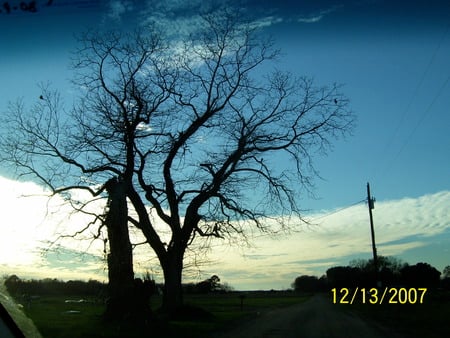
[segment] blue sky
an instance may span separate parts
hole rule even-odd
[[[276,67],[314,78],[317,84],[341,83],[358,120],[352,136],[334,143],[334,150],[326,156],[318,155],[313,159],[322,179],[315,179],[314,195],[298,196],[302,207],[312,219],[317,219],[317,228],[305,229],[287,239],[269,240],[265,237],[255,238],[254,248],[235,250],[227,253],[218,270],[205,265],[204,274],[217,273],[232,284],[242,288],[286,288],[296,275],[304,273],[322,274],[333,264],[345,264],[354,257],[371,257],[370,238],[367,231],[367,248],[364,243],[363,227],[368,227],[367,209],[363,203],[328,216],[323,217],[366,198],[366,183],[370,182],[373,194],[377,199],[374,214],[380,253],[396,255],[412,263],[422,260],[430,262],[440,269],[450,264],[448,249],[450,245],[450,138],[449,134],[450,124],[450,4],[446,1],[241,1],[229,2],[235,6],[240,6],[253,21],[261,27],[262,34],[271,34],[283,54]],[[12,9],[9,15],[3,7],[0,16],[0,111],[5,110],[8,102],[20,97],[30,104],[40,96],[37,83],[49,81],[70,103],[75,93],[69,82],[72,74],[69,68],[70,54],[76,44],[74,34],[83,32],[87,28],[130,27],[153,19],[175,31],[187,32],[197,24],[199,11],[219,3],[208,1],[53,1],[50,7],[43,1],[36,1],[37,13],[30,13]],[[14,198],[19,206],[25,202],[11,191],[23,191],[23,186],[18,184],[2,197]],[[55,265],[44,265],[65,276],[70,272],[61,261]],[[277,274],[284,277],[272,283],[268,272],[276,266],[285,266]],[[2,184],[12,184],[13,173],[1,167]],[[330,232],[337,233],[336,252],[329,247]],[[13,265],[2,250],[0,264],[10,269]],[[294,238],[299,245],[297,251],[283,250]],[[86,274],[102,271],[101,263],[99,268],[85,265]],[[24,270],[35,259],[31,255],[20,263]],[[356,241],[341,224],[344,220],[357,236]],[[343,249],[351,240],[358,244],[354,251]],[[42,236],[29,237],[30,251],[36,239],[43,240]],[[49,237],[56,231],[50,229],[43,232]],[[81,250],[79,245],[72,245],[70,250]],[[243,271],[248,271],[251,277],[243,278]],[[21,1],[9,1],[12,8]],[[210,253],[212,262],[218,259],[214,253]],[[35,225],[41,230],[42,219]],[[5,213],[15,209],[11,206]]]

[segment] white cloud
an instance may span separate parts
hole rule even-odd
[[[325,16],[334,12],[343,6],[341,5],[337,6],[334,6],[328,9],[322,10],[317,13],[307,16],[303,16],[297,19],[298,22],[303,23],[315,23],[321,21]]]
[[[306,17],[302,17],[297,19],[298,22],[303,23],[315,23],[319,21],[323,18],[323,15],[317,15],[319,16]]]
[[[255,239],[253,248],[237,250],[219,247],[211,256],[215,258],[225,280],[241,288],[251,288],[259,284],[261,288],[288,287],[292,280],[283,276],[306,274],[320,275],[333,265],[348,264],[348,258],[353,256],[370,258],[372,254],[369,219],[367,206],[362,204],[334,213],[330,212],[330,216],[326,217],[322,214],[311,215],[312,220],[319,219],[315,226],[305,226],[296,233],[279,237],[275,239],[265,235]],[[427,239],[450,230],[450,191],[442,192],[417,198],[407,198],[399,200],[377,202],[373,211],[378,254],[388,256],[393,255],[398,256],[409,250],[420,248],[428,243]],[[246,271],[259,274],[258,280],[245,274],[239,275],[238,271]]]
[[[0,196],[0,202],[2,218],[2,226],[0,230],[0,269],[8,273],[12,273],[11,269],[17,270],[28,271],[33,275],[39,272],[48,263],[42,255],[42,249],[48,248],[48,243],[56,240],[59,235],[73,234],[82,228],[92,220],[91,216],[83,214],[73,214],[72,209],[62,197],[53,197],[49,200],[49,193],[36,184],[29,182],[19,182],[0,177],[0,186],[3,193]],[[65,247],[75,251],[85,252],[89,246],[90,241],[77,241],[70,238],[61,242]],[[104,201],[98,200],[88,206],[88,211],[102,210],[104,206]],[[78,192],[72,196],[81,201],[87,199],[86,192]],[[95,253],[101,252],[99,243],[95,243],[88,249]]]
[[[173,0],[163,2],[159,1],[149,0],[141,11],[141,24],[145,26],[149,23],[157,23],[170,36],[177,40],[183,41],[189,35],[195,33],[204,26],[204,22],[202,18],[202,14],[215,12],[220,13],[221,9],[228,8],[226,4],[216,4],[212,2],[198,0],[190,2]],[[251,28],[265,28],[283,22],[282,17],[269,15],[254,19],[249,24]],[[242,10],[236,6],[235,11]]]
[[[253,21],[253,22],[249,23],[252,28],[264,28],[269,27],[275,24],[277,24],[283,22],[283,18],[279,17],[272,16],[268,16]]]
[[[107,16],[111,19],[115,21],[120,21],[125,14],[131,12],[134,8],[132,1],[111,0],[108,7]]]
[[[240,289],[261,288],[286,288],[300,274],[320,275],[333,265],[347,264],[349,257],[371,257],[372,249],[367,205],[361,204],[336,212],[322,212],[309,216],[315,225],[301,226],[295,233],[274,237],[258,235],[253,239],[251,248],[239,246],[230,247],[227,243],[213,240],[208,255],[202,253],[195,257],[211,262],[201,267],[204,278],[217,273],[223,280]],[[89,247],[90,242],[69,240],[61,242],[61,255],[56,262],[57,255],[42,257],[36,246],[41,247],[43,241],[55,239],[60,233],[73,233],[92,219],[85,215],[69,215],[70,209],[61,198],[53,198],[49,203],[42,188],[35,184],[27,182],[19,182],[0,177],[2,225],[0,231],[0,274],[15,273],[21,276],[43,277],[49,275],[59,278],[105,278],[105,263],[101,261],[104,245],[100,240]],[[414,198],[377,202],[373,211],[378,254],[400,256],[407,251],[421,249],[446,232],[450,232],[450,190]],[[140,273],[149,269],[161,280],[158,262],[147,244],[137,248],[135,254],[136,270]],[[139,231],[133,228],[131,237],[135,243],[143,240]],[[103,210],[104,201],[98,201],[92,205],[92,210]],[[75,198],[86,200],[85,192],[80,192]],[[300,224],[299,219],[291,219],[292,224]],[[86,252],[85,259],[78,254]],[[433,261],[428,262],[441,269]]]
[[[200,14],[206,10],[207,3],[199,0],[186,2],[186,1],[171,0],[167,1],[159,1],[149,0],[144,6],[140,13],[141,21],[141,25],[145,26],[150,23],[157,23],[169,36],[176,35],[178,39],[182,39],[188,35],[195,32],[202,24]]]
[[[141,122],[137,125],[136,129],[139,131],[150,132],[152,131],[152,127],[150,125],[143,122]]]

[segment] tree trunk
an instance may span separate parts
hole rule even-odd
[[[165,261],[161,263],[164,275],[163,303],[162,306],[164,312],[171,316],[175,315],[178,309],[180,309],[183,305],[182,279],[183,261],[183,255],[182,250],[173,250],[168,252],[168,255]]]
[[[132,248],[129,237],[128,226],[128,214],[126,196],[126,184],[115,177],[107,182],[106,189],[109,195],[108,206],[109,209],[105,220],[105,224],[107,228],[109,242],[110,252],[107,259],[108,263],[108,276],[109,280],[108,289],[109,296],[105,313],[105,317],[109,319],[117,319],[129,316],[134,310],[134,278],[132,252]]]

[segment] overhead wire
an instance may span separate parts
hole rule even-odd
[[[318,217],[310,219],[308,219],[308,223],[314,224],[317,221],[326,218],[343,211],[353,207],[364,202],[367,202],[367,198],[360,200],[344,207],[334,210]],[[270,233],[261,233],[257,235],[252,235],[251,238],[253,240],[261,238],[270,237],[274,235]],[[221,243],[217,243],[215,244],[210,244],[210,248],[221,247],[224,245]]]
[[[353,207],[364,202],[367,202],[367,198],[360,200],[351,204],[332,211],[318,217],[310,218],[305,217],[306,220],[307,218],[307,222],[313,224],[317,221],[326,218],[343,211]],[[259,234],[261,235],[254,236],[251,238],[256,238],[270,236],[270,234]]]
[[[419,127],[430,114],[432,108],[438,99],[442,94],[443,93],[445,88],[448,84],[450,80],[450,74],[445,81],[436,94],[426,110],[424,112],[422,116],[416,124],[415,126],[403,143],[401,147],[394,157],[391,163],[395,162],[405,148],[409,143]]]
[[[415,99],[418,95],[427,75],[435,61],[437,55],[447,35],[450,28],[450,23],[448,23],[426,67],[420,78],[418,83],[413,92],[410,99],[407,104],[395,129],[385,146],[383,152],[384,154],[390,148],[400,129],[404,122],[405,118],[411,107]],[[391,168],[393,164],[401,154],[420,125],[430,113],[432,107],[442,93],[443,90],[449,81],[449,76],[439,90],[437,95],[433,99],[431,103],[425,111],[422,117],[415,126],[412,131],[404,141],[400,149],[396,154],[385,166],[382,172],[382,177]]]
[[[361,200],[345,207],[343,207],[328,213],[319,217],[313,218],[313,222],[330,216],[345,210],[367,201],[367,199],[362,199],[364,200]]]

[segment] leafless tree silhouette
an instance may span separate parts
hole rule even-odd
[[[120,184],[129,203],[121,206],[124,213],[128,207],[134,210],[125,217],[129,225],[138,227],[159,259],[165,278],[163,306],[170,313],[183,304],[181,285],[184,255],[191,243],[214,237],[232,239],[245,237],[250,229],[276,233],[291,228],[286,217],[295,214],[302,218],[297,202],[300,188],[312,186],[311,179],[317,175],[311,159],[315,153],[327,151],[333,139],[351,132],[354,117],[338,85],[316,87],[312,80],[277,70],[261,75],[264,66],[280,57],[272,42],[261,37],[254,25],[243,23],[225,10],[221,15],[205,15],[203,29],[182,43],[169,43],[160,32],[153,29],[126,34],[111,33],[88,33],[81,38],[82,47],[75,53],[75,82],[79,87],[80,96],[74,108],[67,113],[61,112],[58,94],[47,91],[30,113],[20,104],[13,105],[9,115],[10,133],[2,138],[4,156],[24,173],[34,175],[57,193],[69,193],[73,189],[87,189],[94,196],[104,192],[106,182]],[[170,238],[164,239],[149,208],[170,233]],[[86,184],[86,177],[100,185]]]

